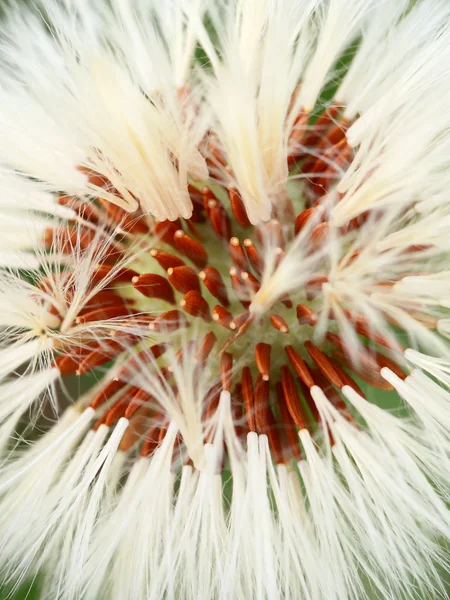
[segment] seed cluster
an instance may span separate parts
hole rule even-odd
[[[75,317],[75,325],[81,325],[111,319],[111,339],[88,342],[62,349],[55,362],[62,375],[83,374],[119,358],[122,363],[113,380],[108,380],[92,401],[93,408],[106,407],[97,424],[113,425],[121,416],[130,419],[132,424],[122,443],[123,449],[139,446],[142,456],[151,453],[164,436],[167,425],[166,416],[154,409],[152,393],[133,384],[133,374],[144,366],[171,385],[175,398],[178,392],[173,376],[175,362],[183,360],[183,352],[192,362],[192,370],[214,369],[210,388],[204,397],[204,418],[207,423],[217,408],[221,389],[231,392],[237,434],[243,441],[248,430],[267,434],[275,461],[284,462],[301,456],[297,432],[305,427],[313,432],[320,423],[320,415],[309,390],[319,385],[335,407],[349,420],[354,420],[339,390],[346,384],[365,396],[349,371],[354,370],[361,379],[375,387],[387,389],[391,386],[380,376],[380,369],[386,366],[403,378],[403,373],[392,359],[381,352],[381,347],[391,353],[390,342],[374,332],[363,316],[347,313],[357,333],[369,346],[356,367],[351,363],[345,342],[335,333],[327,332],[327,346],[320,348],[311,341],[317,320],[313,305],[327,279],[326,274],[318,272],[305,285],[303,303],[296,303],[287,295],[280,298],[266,314],[256,317],[249,310],[252,299],[259,290],[267,256],[266,240],[278,265],[283,259],[286,249],[301,232],[308,231],[305,242],[312,253],[327,239],[328,227],[323,200],[353,156],[344,134],[348,126],[337,106],[330,106],[311,127],[303,114],[298,117],[290,142],[289,167],[306,175],[303,208],[298,214],[288,196],[281,197],[270,221],[253,227],[237,189],[190,185],[189,191],[193,206],[192,218],[160,222],[139,212],[132,215],[101,198],[88,203],[64,196],[59,201],[78,212],[85,225],[58,231],[58,244],[68,252],[75,245],[87,249],[92,243],[102,243],[106,248],[103,262],[95,267],[91,282],[93,286],[107,278],[108,285],[92,297]],[[135,240],[155,244],[148,251],[149,272],[115,267]],[[211,175],[227,166],[214,139],[204,141]],[[147,332],[147,339],[157,341],[149,346],[140,335],[113,330],[116,319],[124,319]],[[97,173],[87,172],[91,182],[115,192],[110,183]],[[298,343],[293,325],[312,329],[306,340]],[[362,216],[348,223],[346,231],[359,227],[367,216]],[[49,246],[55,242],[55,232],[49,231],[46,242]],[[177,452],[182,452],[183,441],[180,437]],[[104,239],[99,238],[96,229],[102,228]],[[154,306],[164,307],[154,316]]]

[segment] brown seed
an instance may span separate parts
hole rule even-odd
[[[105,385],[94,397],[91,401],[90,406],[95,409],[99,408],[101,405],[110,399],[120,390],[125,387],[126,383],[123,381],[119,381],[114,379]]]
[[[199,279],[195,270],[187,266],[179,266],[177,267],[172,267],[168,269],[167,273],[170,284],[178,291],[184,294],[193,290],[200,293],[200,284]]]
[[[238,314],[237,316],[233,318],[233,322],[235,326],[234,328],[238,329],[244,325],[248,320],[249,316],[249,312],[247,311],[242,311],[244,312]]]
[[[248,424],[250,431],[256,431],[255,411],[254,402],[253,389],[253,385],[251,373],[250,369],[247,366],[242,369],[241,382],[242,394],[244,402],[245,412]]]
[[[294,348],[293,346],[289,345],[285,347],[286,353],[292,366],[300,378],[308,388],[315,386],[314,381],[310,371],[306,363]]]
[[[350,422],[354,422],[353,416],[351,414],[345,402],[341,396],[326,377],[321,374],[320,370],[315,370],[313,375],[314,375],[315,384],[321,389],[327,398],[336,409]]]
[[[284,459],[283,446],[280,434],[280,428],[274,416],[271,406],[268,404],[265,414],[265,433],[267,436],[269,441],[269,445],[274,462],[278,465],[284,463]]]
[[[89,353],[81,362],[76,372],[78,375],[82,375],[90,371],[96,367],[103,365],[117,357],[124,352],[126,348],[124,339],[122,342],[114,340],[106,340],[103,342],[99,343],[99,347]]]
[[[246,284],[251,292],[251,293],[256,294],[259,290],[261,285],[258,279],[250,273],[246,271],[241,271],[241,278],[245,285]]]
[[[201,318],[207,322],[211,321],[211,316],[210,312],[209,305],[205,299],[201,295],[197,290],[191,290],[185,294],[183,299],[180,301],[180,305],[183,309],[185,311],[192,316]]]
[[[204,186],[201,191],[203,207],[207,214],[210,208],[210,202],[214,201],[218,201],[218,200],[215,194],[211,189],[210,187],[206,186]]]
[[[134,414],[152,399],[152,396],[146,391],[142,389],[138,389],[138,390],[133,396],[124,414],[125,418],[130,419],[132,418]]]
[[[379,389],[392,390],[393,388],[380,374],[381,368],[386,367],[396,373],[400,378],[405,379],[406,375],[395,362],[380,353],[362,346],[358,354],[357,358],[354,362],[351,358],[349,350],[342,340],[338,335],[328,332],[326,335],[327,340],[339,349],[335,354],[337,358],[352,370],[364,381],[370,385]]]
[[[302,304],[298,304],[296,308],[297,318],[300,324],[307,324],[313,326],[317,323],[317,318],[314,312],[308,307]]]
[[[317,183],[318,179],[317,175],[320,175],[324,173],[330,165],[330,163],[334,163],[335,158],[341,153],[342,149],[346,147],[347,143],[345,137],[336,143],[330,146],[327,138],[325,141],[324,139],[325,145],[321,145],[321,147],[328,147],[325,152],[324,152],[319,156],[308,170],[309,173],[313,175],[316,183]]]
[[[289,137],[289,143],[288,148],[289,152],[288,159],[288,165],[291,166],[295,163],[295,159],[298,157],[301,152],[300,148],[303,146],[303,140],[306,134],[309,117],[309,113],[300,112],[296,117],[291,131]]]
[[[151,298],[163,300],[171,304],[175,304],[175,298],[173,290],[169,282],[165,278],[160,275],[150,273],[146,273],[132,278],[132,283],[135,289],[148,298]]]
[[[207,360],[213,348],[217,341],[216,335],[212,332],[208,332],[204,337],[195,355],[195,360],[201,363]]]
[[[230,330],[236,330],[236,325],[230,312],[221,306],[219,305],[215,305],[212,310],[212,317],[215,322]]]
[[[125,414],[125,418],[130,418],[130,423],[123,436],[120,443],[119,448],[122,452],[127,452],[133,449],[142,439],[148,428],[150,413],[147,407],[141,406],[137,411],[133,413],[131,417],[127,417],[127,410]]]
[[[270,385],[268,381],[264,380],[259,376],[256,382],[254,392],[254,407],[256,431],[261,434],[267,434],[267,414],[269,403],[269,397]]]
[[[108,283],[118,283],[131,282],[132,278],[139,275],[137,272],[131,269],[123,268],[118,269],[113,266],[114,265],[100,264],[94,268],[90,283],[94,285],[107,278]]]
[[[252,266],[258,274],[262,274],[264,266],[264,262],[259,252],[254,244],[251,239],[246,238],[243,243],[246,253],[249,260]]]
[[[306,226],[311,220],[316,220],[314,221],[319,222],[319,214],[324,210],[320,207],[314,206],[302,211],[297,217],[295,221],[295,234],[298,235]]]
[[[283,391],[282,382],[276,382],[277,404],[282,422],[283,424],[289,448],[296,461],[299,462],[302,458],[301,448],[299,443],[298,430],[291,416],[287,407]]]
[[[346,139],[342,140],[343,144],[340,146],[339,151],[333,159],[331,164],[326,167],[321,176],[316,182],[316,185],[326,190],[329,190],[340,169],[345,169],[347,165],[351,162],[353,154],[353,149],[348,144]]]
[[[315,250],[328,236],[329,228],[328,222],[324,222],[319,224],[314,227],[311,233],[311,244]]]
[[[121,317],[125,317],[129,315],[136,314],[136,311],[131,310],[126,304],[120,303],[120,304],[108,306],[93,310],[77,317],[74,321],[78,324],[83,324],[90,322],[114,319]]]
[[[362,398],[366,398],[365,394],[351,376],[343,369],[339,363],[331,358],[328,360],[335,370],[339,374],[345,385],[352,387]]]
[[[383,355],[377,352],[372,352],[373,355],[380,368],[380,370],[385,367],[389,369],[402,380],[406,379],[407,375],[394,361]]]
[[[384,390],[394,390],[393,386],[382,377],[380,373],[380,366],[372,356],[368,352],[362,351],[358,353],[357,362],[352,362],[343,351],[337,350],[332,355],[334,359],[353,371],[360,379],[374,388]]]
[[[229,196],[231,208],[234,216],[236,220],[241,227],[246,228],[250,226],[250,222],[243,202],[237,190],[232,187],[229,191]]]
[[[213,443],[214,437],[214,427],[213,420],[220,402],[221,387],[220,383],[210,389],[206,395],[203,401],[204,410],[203,415],[205,442],[208,443]]]
[[[218,200],[214,199],[215,200],[209,200],[207,209],[209,220],[214,231],[217,236],[222,239],[228,240],[231,234],[231,223],[224,207]]]
[[[82,362],[84,354],[82,354],[80,348],[80,353],[78,356],[72,353],[68,354],[58,355],[54,361],[54,365],[59,371],[62,376],[71,375],[75,374],[77,371],[81,362]]]
[[[131,400],[136,393],[139,392],[139,388],[134,386],[127,389],[114,403],[107,411],[103,418],[103,422],[108,426],[112,425],[118,420],[124,416],[127,409]]]
[[[263,379],[261,376],[258,376],[255,386],[253,395],[254,401],[254,410],[256,430],[259,434],[267,434],[267,425],[266,414],[268,409],[270,385],[268,381]]]
[[[354,328],[359,334],[391,350],[404,352],[405,348],[395,339],[395,342],[376,332],[367,319],[361,315],[352,313],[345,309],[343,312]],[[333,312],[330,313],[330,318],[335,318]]]
[[[189,324],[182,312],[178,310],[170,310],[160,315],[153,320],[149,325],[150,330],[156,332],[161,332],[168,333],[173,332],[181,328],[189,326]]]
[[[208,256],[206,251],[202,244],[185,234],[182,229],[178,229],[174,235],[174,243],[179,252],[180,252],[186,256],[198,267],[202,269],[205,267],[208,261]]]
[[[318,424],[321,420],[320,414],[317,406],[311,394],[309,387],[305,385],[305,384],[300,377],[297,380],[299,384],[302,394],[313,416],[313,420]],[[311,369],[311,374],[314,380],[315,384],[317,384],[316,377],[316,372],[313,372],[313,369]],[[332,386],[326,382],[333,391],[338,395]],[[321,374],[317,371],[319,375]]]
[[[223,391],[231,392],[232,373],[233,363],[233,357],[230,353],[224,352],[221,356],[221,382]]]
[[[173,268],[184,266],[183,260],[176,256],[166,252],[154,248],[150,250],[150,254],[158,263],[163,269],[167,271],[168,269]]]
[[[155,223],[154,230],[155,236],[159,238],[166,243],[172,246],[175,246],[174,237],[176,233],[180,228],[181,225],[179,220],[171,221],[167,220]]]
[[[136,213],[132,215],[122,208],[112,203],[108,200],[98,197],[97,200],[102,206],[102,207],[107,214],[114,227],[118,226],[123,230],[128,232],[137,234],[140,233],[149,233],[149,228],[144,219],[142,213]]]
[[[373,385],[376,387],[384,386],[379,389],[394,389],[380,374],[382,368],[387,367],[396,374],[399,378],[403,379],[407,376],[395,361],[376,351],[368,348],[362,347],[358,354],[357,361],[351,361],[349,352],[347,348],[340,337],[335,334],[327,333],[326,338],[333,344],[340,349],[338,356],[342,360],[364,380],[370,383],[366,378],[373,380]]]
[[[162,420],[160,423],[152,426],[149,430],[141,447],[140,452],[140,457],[147,457],[154,453],[158,446],[159,446],[161,433],[164,429]]]
[[[336,368],[336,366],[331,360],[310,341],[306,341],[304,345],[310,356],[321,372],[331,383],[340,389],[346,384],[346,379],[341,368]]]
[[[248,316],[244,322],[233,335],[230,336],[227,341],[222,348],[220,352],[223,352],[229,348],[230,346],[234,344],[236,340],[246,333],[253,322],[253,317]]]
[[[248,432],[248,428],[244,420],[245,418],[243,412],[244,402],[243,404],[242,388],[241,384],[237,383],[232,394],[232,400],[231,405],[232,417],[236,435],[238,439],[242,441]]]
[[[273,327],[279,331],[283,333],[289,333],[289,328],[286,322],[280,315],[274,314],[273,313],[269,315],[270,322]]]
[[[245,271],[248,267],[247,259],[241,244],[237,237],[231,237],[228,247],[231,258],[235,266]]]
[[[249,291],[246,285],[241,276],[241,274],[236,267],[231,267],[229,270],[229,277],[235,296],[246,309],[250,305],[249,296]]]
[[[281,372],[282,380],[281,380],[284,397],[289,413],[296,426],[301,430],[306,428],[306,420],[303,414],[300,397],[295,385],[294,379],[289,369],[285,364],[281,368]]]
[[[218,270],[213,267],[208,267],[199,273],[199,278],[202,280],[209,292],[225,306],[229,306],[229,301],[227,292],[226,287],[220,274]]]
[[[280,302],[286,307],[290,309],[292,308],[293,304],[288,295],[286,295],[281,298],[280,297]]]
[[[256,365],[261,376],[264,381],[268,381],[270,377],[271,351],[271,345],[264,343],[257,343],[255,347],[255,357]]]
[[[92,311],[92,310],[115,305],[124,305],[130,306],[134,304],[134,300],[129,299],[125,299],[119,296],[113,291],[104,290],[99,292],[90,298],[88,302],[79,310],[78,315],[79,316],[83,315]],[[67,294],[69,302],[74,297],[69,294]]]
[[[314,147],[322,139],[326,132],[334,123],[341,109],[338,105],[333,104],[328,107],[325,110],[316,121],[311,131],[307,136],[302,145],[306,147]]]

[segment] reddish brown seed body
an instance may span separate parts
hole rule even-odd
[[[134,414],[146,404],[148,404],[152,397],[147,391],[142,389],[138,389],[136,393],[132,397],[126,409],[124,414],[125,418],[130,419],[132,418]]]
[[[323,375],[334,385],[339,388],[342,388],[345,384],[344,378],[343,378],[341,373],[336,369],[328,357],[313,344],[307,340],[304,344],[308,353]]]
[[[279,315],[273,314],[273,313],[269,315],[269,319],[272,326],[279,331],[283,333],[289,333],[289,328],[285,320]]]
[[[180,229],[181,224],[179,220],[174,221],[163,221],[155,223],[154,231],[155,236],[159,238],[166,243],[170,245],[175,247],[174,237],[176,232]]]
[[[185,263],[182,259],[175,255],[174,255],[154,248],[150,250],[150,254],[158,263],[163,269],[167,271],[168,269],[178,267],[184,266]]]
[[[184,315],[180,311],[176,310],[172,310],[164,313],[160,315],[156,318],[150,323],[149,327],[151,331],[160,332],[170,333],[175,331],[181,328],[187,327],[189,323]]]
[[[206,300],[202,297],[200,293],[195,290],[191,290],[185,294],[183,299],[180,301],[180,305],[183,309],[185,311],[192,316],[201,318],[207,322],[211,321],[211,315],[209,305]]]
[[[264,264],[263,260],[259,252],[253,242],[249,239],[244,239],[244,247],[248,258],[251,264],[257,273],[261,274],[263,270]]]
[[[246,285],[241,276],[241,272],[234,266],[229,269],[229,277],[234,294],[236,298],[240,301],[243,306],[247,308],[250,304],[249,297],[249,291]]]
[[[208,332],[204,337],[195,355],[195,360],[201,363],[205,362],[209,356],[213,349],[217,341],[217,336],[212,332]]]
[[[246,228],[250,227],[250,222],[244,205],[242,200],[239,194],[236,189],[232,188],[229,191],[229,197],[230,201],[231,209],[236,220],[241,227]]]
[[[295,424],[300,430],[306,428],[306,421],[303,414],[300,397],[296,388],[294,379],[288,367],[282,365],[281,372],[282,379],[281,380],[284,397],[288,411]]]
[[[90,352],[81,362],[76,371],[77,375],[82,375],[90,371],[96,367],[103,365],[117,357],[125,351],[127,340],[120,341],[112,340],[106,340],[100,343],[98,348]]]
[[[151,298],[163,300],[171,304],[175,304],[175,298],[172,286],[170,284],[165,278],[159,275],[151,273],[148,273],[133,277],[132,282],[135,289],[148,298]]]
[[[125,387],[126,383],[122,381],[112,380],[105,385],[94,397],[91,401],[90,406],[95,409],[99,408],[102,404],[106,402],[122,389]]]
[[[277,406],[280,413],[281,420],[283,425],[288,444],[289,451],[291,452],[297,462],[299,462],[302,458],[301,448],[299,443],[298,430],[287,407],[283,390],[282,382],[277,382],[276,387]]]
[[[117,269],[112,265],[102,264],[95,267],[91,281],[92,286],[106,279],[109,284],[131,282],[132,278],[139,275],[136,271],[126,268]]]
[[[213,230],[218,237],[225,240],[229,240],[231,233],[231,223],[226,211],[222,204],[218,200],[214,199],[215,200],[209,200],[207,206],[207,213]]]
[[[248,268],[248,264],[247,259],[239,239],[237,237],[233,237],[229,240],[229,244],[228,246],[230,255],[234,265],[240,269],[245,270]]]
[[[174,235],[174,242],[175,246],[180,253],[187,257],[198,267],[202,269],[207,266],[208,256],[206,251],[201,243],[184,233],[182,229],[178,229]]]
[[[310,222],[315,223],[319,223],[321,214],[323,212],[319,207],[313,206],[301,212],[297,217],[295,221],[295,234],[298,235]]]
[[[221,306],[217,305],[213,307],[212,313],[212,317],[215,322],[230,330],[236,330],[236,325],[230,312]]]
[[[250,296],[257,293],[259,290],[261,285],[259,281],[255,276],[250,273],[246,271],[241,271],[241,278],[242,280],[249,290]]]
[[[310,388],[314,385],[314,381],[309,369],[306,363],[292,346],[285,346],[285,350],[291,364],[297,374],[307,387]]]
[[[192,290],[200,293],[200,284],[199,279],[195,270],[187,266],[180,266],[178,267],[172,267],[168,269],[167,273],[170,284],[179,292],[185,294]]]
[[[117,305],[107,306],[90,311],[82,315],[78,316],[75,320],[77,324],[83,324],[96,321],[105,321],[127,316],[129,315],[136,314],[136,311],[132,311],[126,304],[122,303]]]
[[[255,410],[254,404],[253,389],[253,385],[251,373],[250,368],[246,366],[242,369],[241,382],[241,386],[244,403],[245,412],[248,424],[250,431],[256,431]]]
[[[297,318],[300,324],[305,324],[313,326],[317,323],[317,318],[314,312],[308,307],[302,304],[297,304],[296,310]]]
[[[270,345],[265,343],[258,343],[255,347],[255,359],[256,365],[261,376],[264,381],[268,381],[270,377],[271,350],[272,349]]]
[[[208,267],[199,273],[199,277],[203,282],[205,286],[212,295],[225,307],[229,306],[229,301],[227,292],[226,287],[220,274],[218,270],[213,267]]]
[[[231,390],[232,373],[233,361],[233,357],[230,353],[224,352],[221,356],[221,377],[222,389],[228,392],[232,391]]]
[[[139,444],[147,432],[150,421],[150,412],[144,408],[146,407],[141,407],[130,417],[131,419],[129,426],[123,436],[118,449],[123,452],[127,452],[133,449],[138,444]]]

